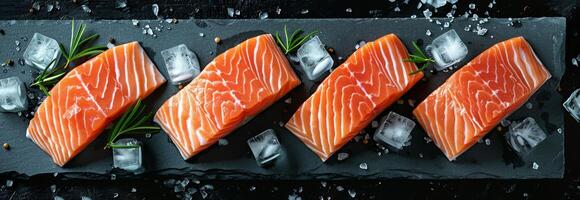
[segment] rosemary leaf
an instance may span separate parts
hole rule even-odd
[[[160,128],[156,126],[145,125],[146,122],[151,120],[153,113],[143,114],[145,111],[145,107],[140,99],[134,104],[134,105],[130,107],[114,125],[112,131],[108,137],[106,146],[103,148],[133,148],[129,146],[119,145],[115,145],[114,143],[120,136],[128,134],[143,134],[154,133],[159,132]]]
[[[412,45],[414,49],[412,54],[410,54],[408,58],[403,59],[404,62],[411,62],[422,66],[416,70],[409,73],[409,75],[413,75],[423,71],[430,66],[431,63],[435,63],[433,59],[425,55],[425,54],[417,44],[415,41],[412,41]]]

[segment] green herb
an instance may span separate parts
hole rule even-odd
[[[289,36],[286,25],[285,27],[284,25],[284,35],[285,39],[283,42],[278,32],[276,32],[276,39],[277,41],[284,51],[285,54],[291,53],[293,51],[306,41],[319,32],[317,31],[313,31],[309,33],[304,36],[302,36],[303,31],[300,29],[295,30],[290,36]]]
[[[82,23],[75,33],[75,24],[73,19],[71,23],[72,24],[71,39],[69,48],[70,52],[66,51],[61,43],[59,43],[60,50],[62,54],[66,59],[66,64],[58,66],[58,58],[51,61],[38,77],[37,76],[31,86],[37,86],[45,95],[50,96],[49,88],[57,83],[67,72],[66,68],[73,62],[81,58],[98,54],[104,51],[107,48],[103,46],[94,46],[83,49],[86,45],[100,36],[96,34],[83,38],[84,33],[86,29],[86,25]],[[49,69],[51,65],[55,66]]]
[[[409,58],[402,60],[406,62],[411,62],[416,64],[423,65],[415,71],[410,72],[409,75],[413,75],[420,72],[424,71],[430,64],[435,62],[433,59],[426,56],[424,52],[419,47],[416,43],[417,42],[413,41],[412,44],[414,48],[413,54],[409,55],[410,58]]]
[[[31,86],[37,86],[45,95],[50,96],[50,95],[48,87],[55,85],[66,73],[65,69],[61,67],[56,67],[56,66],[51,69],[48,68],[55,63],[57,59],[53,59],[41,73],[35,78],[33,84],[32,82]]]
[[[69,48],[69,52],[66,51],[63,45],[59,42],[59,46],[63,56],[66,58],[66,63],[63,68],[66,68],[72,63],[77,60],[84,57],[96,55],[102,52],[107,49],[106,47],[101,45],[88,47],[83,49],[89,42],[93,41],[99,37],[99,35],[95,34],[89,36],[85,38],[83,38],[86,28],[86,24],[81,24],[75,33],[75,25],[74,20],[72,20],[71,37]]]
[[[115,145],[114,143],[118,138],[120,136],[126,134],[147,134],[156,133],[161,129],[156,126],[149,126],[145,123],[149,121],[153,115],[152,113],[143,114],[145,107],[140,99],[130,108],[123,115],[114,125],[110,135],[109,135],[106,146],[103,148],[134,148],[138,146],[134,145]]]

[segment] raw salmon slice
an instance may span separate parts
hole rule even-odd
[[[522,37],[517,37],[497,44],[485,51],[451,76],[448,80],[425,99],[413,112],[419,122],[434,142],[443,152],[449,160],[453,160],[468,149],[476,142],[496,126],[506,117],[522,105],[552,76],[541,63],[526,40]]]
[[[62,166],[80,152],[100,134],[108,124],[114,120],[139,99],[143,99],[166,81],[137,42],[131,42],[108,50],[95,57],[72,70],[50,90],[50,94],[39,107],[27,130],[27,137],[31,138],[39,147],[49,154],[57,165]]]
[[[300,139],[324,161],[363,129],[379,114],[398,99],[423,77],[422,72],[411,76],[409,73],[418,69],[413,63],[403,62],[403,59],[408,58],[408,52],[403,44],[395,34],[389,34],[367,44],[360,48],[326,78],[312,95],[301,106],[285,126]]]
[[[277,46],[273,37],[269,33],[249,39],[219,55],[210,63],[203,70],[195,79],[175,95],[165,102],[157,112],[154,119],[170,137],[184,159],[188,159],[205,149],[243,124],[286,94],[295,87],[299,85],[300,81],[293,71],[285,57]]]

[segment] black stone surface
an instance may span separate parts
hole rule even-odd
[[[419,125],[413,130],[412,145],[400,152],[393,152],[380,156],[374,142],[352,141],[338,152],[349,152],[350,158],[339,162],[335,156],[324,163],[291,133],[278,125],[287,121],[298,107],[314,90],[318,83],[310,81],[297,69],[304,83],[242,127],[225,137],[230,143],[226,146],[213,146],[187,161],[183,161],[177,150],[165,134],[158,134],[149,139],[144,139],[144,161],[147,174],[190,174],[213,179],[288,179],[292,180],[406,178],[417,179],[476,178],[562,178],[564,170],[564,135],[556,132],[558,128],[563,129],[562,97],[556,91],[564,69],[563,61],[565,20],[561,18],[542,18],[514,19],[522,24],[516,27],[508,26],[509,19],[492,19],[483,25],[490,30],[484,37],[462,29],[470,24],[475,27],[476,22],[458,17],[450,28],[455,29],[468,46],[469,54],[458,66],[463,65],[493,44],[517,36],[524,36],[533,46],[537,55],[553,76],[529,101],[533,105],[532,109],[522,107],[507,119],[520,120],[528,116],[535,118],[543,129],[550,134],[550,142],[542,143],[526,161],[519,162],[506,144],[502,131],[493,130],[485,139],[492,141],[489,146],[484,143],[477,144],[453,162],[449,162],[435,145],[424,140],[425,134]],[[119,43],[139,41],[164,75],[168,75],[159,51],[183,43],[197,53],[203,66],[220,52],[251,36],[262,32],[275,33],[287,25],[292,29],[300,27],[305,30],[319,30],[321,39],[327,45],[335,49],[335,57],[346,57],[354,51],[355,44],[360,40],[371,41],[388,33],[396,33],[409,48],[412,40],[420,40],[426,45],[436,36],[448,30],[425,19],[315,19],[277,20],[181,20],[176,24],[169,24],[159,20],[141,20],[137,26],[132,25],[130,20],[120,21],[87,21],[90,32],[101,34],[100,44],[113,37]],[[9,151],[0,151],[4,164],[0,166],[1,172],[14,171],[30,175],[58,172],[65,176],[67,172],[106,174],[111,170],[112,162],[111,150],[103,150],[107,133],[103,134],[63,168],[54,165],[49,157],[24,136],[28,122],[14,113],[1,113],[0,127],[7,133],[0,135],[0,140],[10,143],[13,148]],[[14,41],[19,40],[23,49],[27,44],[26,37],[31,38],[34,32],[40,32],[59,41],[67,41],[71,21],[5,21],[0,23],[8,32],[0,43],[4,47],[3,56],[16,60],[21,57],[21,52],[15,52]],[[284,149],[283,156],[271,166],[264,168],[257,166],[245,140],[269,128],[274,128]],[[453,71],[432,74],[406,94],[402,99],[420,102],[451,75]],[[178,87],[171,85],[164,85],[145,100],[153,112],[167,99],[178,91]],[[33,77],[29,66],[15,66],[0,77],[19,76],[29,84]],[[406,103],[392,105],[383,114],[394,111],[410,118],[413,107]],[[161,32],[155,32],[156,37],[142,34],[142,26],[163,27]],[[217,36],[224,38],[223,44],[217,46],[212,39]],[[374,134],[374,129],[369,126],[361,136]],[[368,170],[359,169],[359,163],[368,163]],[[532,168],[533,161],[542,167],[536,170]],[[426,29],[432,30],[433,36],[425,36]],[[291,105],[284,102],[285,98],[292,98]],[[436,19],[444,22],[450,19]],[[343,61],[337,59],[337,66]]]
[[[207,191],[206,199],[287,199],[291,194],[306,199],[481,199],[580,199],[580,134],[580,125],[570,116],[565,114],[566,143],[565,172],[563,179],[524,179],[513,180],[501,179],[408,180],[398,179],[366,180],[322,180],[304,181],[270,180],[234,181],[202,180],[200,184],[188,184],[187,189],[200,189],[202,185],[212,185],[215,189]],[[418,0],[398,0],[394,1],[376,0],[355,1],[347,0],[198,0],[129,0],[126,8],[116,10],[113,0],[60,0],[61,9],[46,13],[47,3],[55,3],[55,0],[2,0],[0,4],[0,19],[6,20],[19,19],[29,20],[62,19],[156,19],[151,10],[151,4],[156,3],[160,6],[160,17],[191,18],[199,19],[216,18],[231,18],[227,15],[226,8],[234,8],[242,13],[234,19],[257,19],[259,11],[269,11],[269,19],[278,18],[340,18],[399,17],[406,18],[415,15],[422,18],[422,11],[431,7],[424,5],[417,9]],[[185,192],[175,192],[172,185],[162,183],[172,180],[195,177],[184,175],[164,176],[160,175],[119,178],[115,180],[90,180],[88,175],[77,178],[67,178],[60,175],[54,176],[49,174],[30,177],[15,173],[1,173],[0,178],[0,199],[53,199],[58,196],[68,199],[79,199],[83,196],[95,199],[186,199]],[[456,3],[457,10],[454,17],[469,11],[468,4],[474,3],[477,8],[471,12],[480,16],[501,17],[548,17],[552,16],[567,17],[565,62],[566,69],[560,84],[559,94],[566,97],[575,89],[580,86],[580,69],[570,63],[571,59],[579,54],[580,37],[578,35],[580,24],[576,0],[461,0]],[[451,9],[452,5],[446,5],[432,16],[444,17]],[[34,1],[40,2],[41,10],[29,12]],[[85,5],[92,9],[93,13],[88,14],[82,11],[81,5]],[[200,191],[192,194],[193,199],[203,199]],[[14,180],[12,188],[4,185],[7,180]],[[349,195],[349,190],[357,193],[354,198]],[[496,2],[492,8],[487,7],[491,2]],[[394,12],[395,7],[400,7],[400,12]],[[351,8],[353,12],[346,12],[346,8]],[[303,15],[302,10],[310,11]],[[280,14],[275,13],[279,7]]]

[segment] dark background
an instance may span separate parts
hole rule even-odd
[[[187,187],[199,189],[205,185],[213,185],[213,190],[207,189],[208,199],[289,199],[289,195],[296,195],[304,199],[339,199],[350,198],[348,190],[356,191],[355,199],[385,199],[389,198],[404,199],[580,199],[580,126],[565,112],[566,130],[566,170],[564,179],[536,180],[452,180],[440,181],[420,180],[328,181],[214,181],[203,180],[198,184],[193,181]],[[407,5],[404,0],[387,0],[303,1],[290,1],[274,0],[268,1],[252,0],[238,1],[186,0],[144,1],[128,0],[127,7],[121,9],[115,8],[116,0],[78,0],[74,2],[70,0],[59,0],[60,10],[55,9],[48,14],[45,5],[56,1],[37,0],[42,8],[38,11],[31,9],[34,1],[20,0],[0,0],[0,19],[140,19],[155,19],[150,7],[154,2],[160,6],[159,17],[168,18],[229,18],[226,8],[230,7],[240,11],[240,15],[234,18],[258,18],[259,11],[267,11],[270,18],[349,18],[372,17],[408,17],[412,15],[422,16],[422,12],[427,6],[417,9],[418,0],[410,0]],[[91,177],[75,178],[66,178],[61,175],[43,175],[31,177],[12,173],[0,175],[0,199],[53,199],[55,195],[68,199],[79,199],[84,196],[94,199],[141,199],[178,199],[184,197],[184,192],[175,193],[173,181],[185,178],[172,176],[142,177],[140,179],[120,178],[113,180],[90,180]],[[487,9],[490,17],[529,17],[562,16],[567,18],[566,59],[567,69],[560,85],[562,95],[566,97],[580,85],[579,74],[580,68],[571,64],[571,59],[580,53],[579,23],[575,0],[498,0],[491,10],[487,7],[491,1],[459,0],[456,13],[463,14],[468,8],[468,4],[473,3],[477,5],[477,14],[481,17]],[[448,5],[434,13],[434,17],[443,17],[452,7]],[[87,5],[93,13],[85,13],[80,5]],[[15,181],[12,187],[4,186],[7,179]],[[194,200],[202,198],[199,191],[192,195]],[[394,12],[395,7],[399,7],[401,12]],[[279,15],[275,12],[278,8],[282,9]],[[343,187],[343,191],[338,191],[337,186]],[[56,189],[55,193],[51,191],[51,187]],[[346,12],[349,7],[353,12]],[[306,9],[309,13],[303,14]]]

